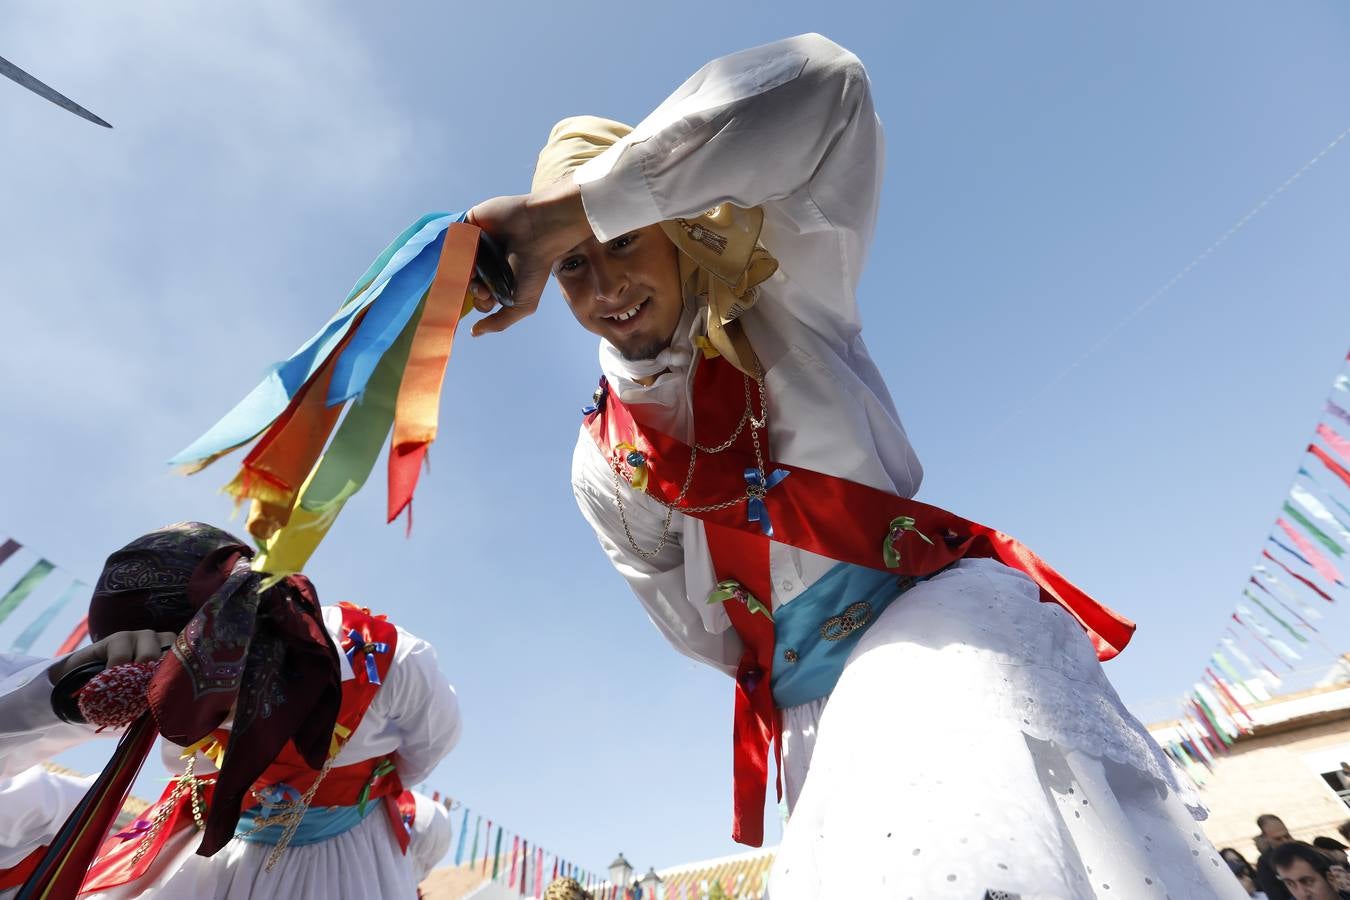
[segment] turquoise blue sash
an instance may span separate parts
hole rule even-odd
[[[358,806],[310,807],[305,813],[296,832],[289,842],[289,846],[304,846],[325,841],[347,832],[361,823],[365,817],[384,806],[382,799],[368,802],[363,813]],[[283,825],[270,825],[252,834],[247,834],[254,826],[258,819],[270,813],[272,808],[265,804],[242,810],[234,836],[245,841],[273,845],[277,844],[284,830]]]
[[[780,709],[799,705],[827,696],[834,688],[850,653],[870,625],[912,582],[902,585],[894,573],[843,563],[839,563],[802,593],[775,611],[775,654],[771,683],[775,703]]]

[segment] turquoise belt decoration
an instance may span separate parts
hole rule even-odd
[[[920,579],[898,578],[894,573],[840,562],[797,597],[775,610],[775,658],[770,681],[775,704],[780,708],[796,706],[825,697],[834,689],[847,659],[865,631],[892,602]]]
[[[289,842],[289,846],[303,846],[323,842],[349,831],[361,823],[367,815],[379,808],[379,804],[361,805],[367,807],[355,806],[311,807],[305,810],[303,817]],[[285,826],[281,824],[269,825],[254,831],[257,820],[272,815],[277,805],[288,803],[290,793],[295,793],[295,799],[299,799],[298,792],[286,785],[275,785],[267,790],[276,794],[264,798],[264,804],[242,810],[234,836],[245,841],[276,846],[285,831]]]

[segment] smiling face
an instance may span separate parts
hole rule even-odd
[[[628,360],[643,360],[655,357],[670,344],[683,312],[683,300],[680,288],[678,251],[658,224],[632,231],[602,244],[592,236],[557,259],[552,269],[575,318],[585,329],[609,341]]]

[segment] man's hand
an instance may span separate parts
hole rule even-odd
[[[467,221],[482,228],[501,246],[516,279],[515,305],[492,311],[496,304],[485,286],[475,280],[471,286],[476,308],[489,314],[475,323],[472,330],[474,336],[502,331],[536,311],[555,259],[592,235],[576,185],[569,178],[531,194],[493,198],[472,208],[467,215]]]
[[[149,630],[117,632],[87,647],[82,647],[48,669],[49,680],[54,684],[67,673],[89,662],[104,661],[108,668],[130,662],[141,662],[158,660],[178,635],[171,632],[159,633]]]

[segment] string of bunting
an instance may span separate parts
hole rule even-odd
[[[1249,707],[1269,699],[1287,675],[1323,653],[1336,660],[1341,657],[1323,638],[1318,624],[1327,606],[1347,596],[1348,586],[1343,570],[1350,547],[1350,406],[1350,371],[1337,374],[1289,491],[1281,505],[1262,548],[1241,589],[1241,596],[1199,677],[1181,703],[1181,719],[1163,749],[1199,783],[1239,736],[1251,733],[1257,723]]]
[[[23,627],[10,642],[10,652],[28,654],[73,600],[87,601],[91,588],[87,582],[54,563],[44,556],[28,561],[34,554],[26,550],[23,544],[13,538],[6,538],[0,545],[0,586],[9,585],[0,598],[0,629],[18,612],[18,620],[31,609],[35,594],[38,598],[51,597]],[[51,652],[58,657],[73,650],[86,639],[88,632],[86,618],[82,616],[74,628]],[[65,586],[56,593],[48,589],[63,582]]]
[[[605,879],[507,828],[500,822],[434,791],[432,799],[441,803],[452,812],[452,826],[455,830],[453,864],[455,868],[466,868],[516,891],[521,897],[540,898],[552,880],[563,877],[575,878],[586,890],[604,890]],[[619,899],[617,894],[596,892],[597,900]]]

